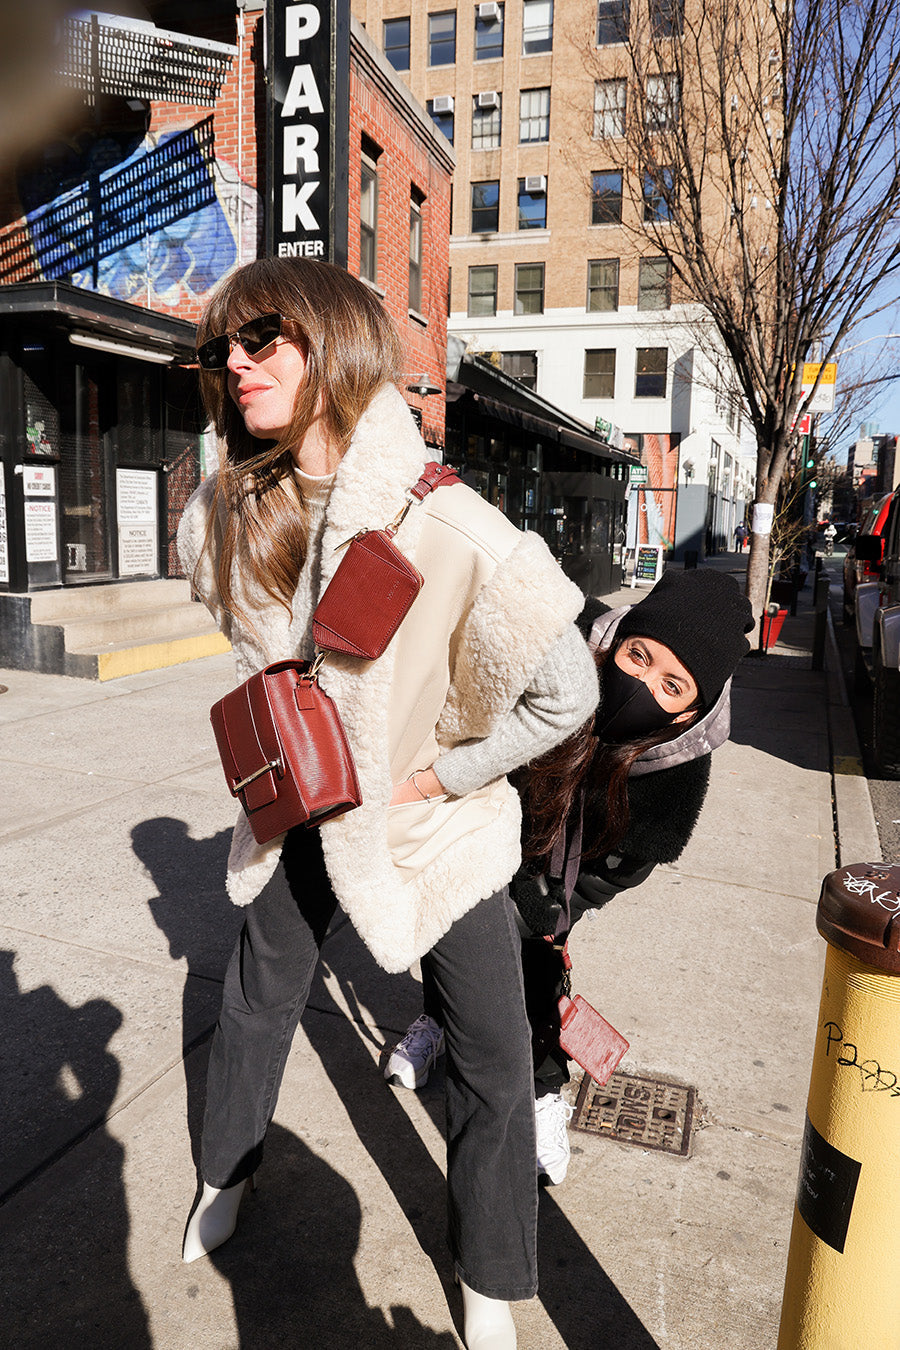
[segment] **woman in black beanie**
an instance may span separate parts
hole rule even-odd
[[[745,635],[753,628],[751,606],[732,577],[709,568],[667,572],[637,606],[610,610],[597,601],[588,601],[579,622],[592,650],[600,677],[600,699],[594,717],[572,737],[513,776],[523,803],[523,864],[510,886],[520,917],[526,1000],[534,1034],[538,1169],[553,1184],[563,1180],[570,1159],[566,1127],[571,1111],[559,1091],[568,1080],[567,1058],[558,1045],[558,998],[564,980],[562,948],[575,923],[587,910],[600,908],[621,891],[643,883],[657,864],[674,862],[686,846],[696,824],[708,788],[711,752],[729,738],[731,676],[750,645]],[[423,985],[425,1014],[414,1023],[388,1059],[385,1075],[390,1083],[420,1088],[442,1048],[442,1029],[431,1014],[434,1004],[426,980]]]

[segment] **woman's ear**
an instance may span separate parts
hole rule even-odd
[[[673,724],[686,724],[696,720],[699,714],[699,709],[689,709],[673,717]]]

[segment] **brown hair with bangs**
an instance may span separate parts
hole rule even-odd
[[[221,283],[198,326],[197,345],[260,316],[277,312],[282,316],[282,336],[299,345],[306,360],[306,376],[296,395],[291,422],[280,441],[265,441],[251,435],[227,390],[227,370],[200,372],[200,391],[208,415],[227,450],[219,467],[204,549],[210,548],[214,530],[220,540],[217,562],[217,584],[224,607],[232,613],[241,613],[231,581],[238,545],[251,580],[289,611],[307,548],[308,521],[301,491],[280,491],[279,482],[286,478],[294,484],[292,448],[299,445],[318,416],[341,453],[347,449],[357,424],[378,389],[398,378],[402,352],[394,324],[375,295],[356,278],[333,264],[309,260],[263,258],[241,268]],[[225,506],[221,535],[217,525]]]

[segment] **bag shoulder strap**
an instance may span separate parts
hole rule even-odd
[[[411,495],[421,502],[427,494],[441,486],[448,486],[462,481],[456,471],[451,467],[435,462],[429,462],[425,467],[421,477],[410,490]]]
[[[385,527],[385,533],[392,538],[403,521],[414,502],[421,502],[432,491],[441,486],[448,486],[462,481],[456,471],[437,462],[429,462],[425,467],[420,478],[408,491],[407,499],[394,521]]]

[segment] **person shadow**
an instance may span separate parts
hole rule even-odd
[[[270,1127],[259,1189],[243,1198],[238,1234],[209,1258],[231,1286],[240,1345],[248,1350],[277,1350],[298,1340],[335,1349],[455,1350],[457,1339],[422,1325],[408,1305],[390,1306],[391,1324],[382,1308],[368,1305],[353,1264],[361,1234],[363,1199],[354,1186],[294,1133],[277,1122]],[[391,1046],[421,1010],[421,986],[411,973],[387,975],[377,967],[340,909],[325,940],[301,1026],[345,1108],[351,1127],[384,1179],[420,1247],[436,1271],[457,1329],[461,1332],[461,1303],[446,1242],[446,1186],[444,1174],[402,1105],[402,1090],[388,1087],[380,1072]],[[242,916],[223,890],[228,831],[200,841],[190,839],[183,822],[163,818],[145,822],[134,831],[134,846],[160,891],[149,905],[175,959],[188,958],[184,1000],[185,1046],[198,1046],[205,1036],[196,1032],[196,983],[220,984]],[[567,1350],[596,1350],[599,1327],[610,1327],[610,1342],[620,1350],[656,1350],[656,1344],[558,1204],[545,1192],[541,1197],[539,1220],[540,1297]],[[206,1054],[186,1056],[188,1126],[194,1158],[198,1158],[204,1096]],[[438,1067],[418,1097],[439,1133],[444,1134],[443,1068]]]
[[[22,1348],[55,1345],[86,1348],[110,1345],[107,1309],[116,1306],[116,1343],[138,1350],[152,1346],[146,1310],[128,1271],[127,1252],[130,1221],[123,1180],[124,1148],[104,1127],[120,1082],[120,1066],[107,1044],[123,1022],[121,1010],[105,999],[94,999],[72,1007],[48,984],[23,992],[14,971],[15,951],[0,951],[0,1000],[4,1032],[0,1045],[0,1083],[2,1151],[0,1162],[0,1321],[3,1343]],[[98,1220],[102,1209],[102,1238],[98,1240]]]

